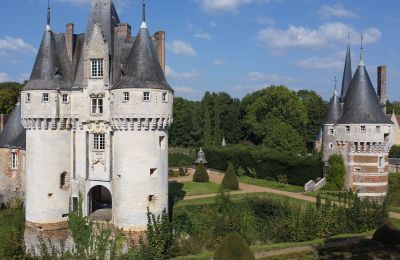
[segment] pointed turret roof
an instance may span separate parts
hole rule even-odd
[[[344,102],[343,114],[336,124],[394,124],[386,116],[380,106],[379,100],[370,79],[361,54],[360,63],[355,73],[347,92]]]
[[[104,37],[109,45],[110,51],[113,49],[114,35],[115,28],[120,22],[119,18],[112,0],[92,0],[92,6],[87,27],[86,34],[86,40],[90,39],[91,34],[94,28],[95,24],[99,25]]]
[[[347,49],[345,63],[343,74],[341,91],[340,98],[340,102],[344,102],[345,96],[347,92],[351,82],[352,78],[351,56],[350,48],[350,44],[348,44]]]
[[[20,148],[25,149],[26,138],[25,133],[26,135],[26,131],[23,127],[21,121],[21,107],[19,102],[18,102],[11,114],[5,126],[3,131],[0,135],[0,147],[5,148],[5,147],[14,148]]]
[[[137,36],[133,44],[132,49],[128,57],[127,62],[123,70],[124,74],[116,85],[114,85],[114,89],[131,88],[140,88],[172,90],[172,89],[166,80],[165,75],[162,69],[152,40],[147,27],[144,15],[143,20]]]
[[[330,101],[328,109],[328,112],[325,120],[325,124],[335,124],[340,117],[341,115],[341,106],[339,100],[339,98],[335,89],[334,93]]]

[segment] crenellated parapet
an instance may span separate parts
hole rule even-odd
[[[21,119],[23,127],[28,130],[72,130],[83,129],[83,122],[79,121],[79,117],[72,117],[58,118],[47,116],[49,117],[43,116],[38,117],[32,116],[34,117],[24,118]]]
[[[111,125],[114,131],[125,131],[129,130],[134,131],[147,131],[152,130],[150,131],[163,130],[168,130],[171,125],[172,125],[173,121],[172,115],[155,115],[157,116],[149,115],[138,115],[120,115],[116,116],[116,115],[112,116]]]

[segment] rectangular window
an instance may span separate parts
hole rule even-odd
[[[26,95],[26,103],[30,103],[31,101],[31,95],[32,94],[28,93]]]
[[[366,132],[366,126],[361,126],[361,132]]]
[[[350,131],[350,126],[345,126],[345,132],[349,133]]]
[[[385,165],[384,158],[385,157],[379,157],[379,168],[383,168],[385,167],[384,163]]]
[[[380,126],[376,126],[376,132],[379,133],[380,131]]]
[[[150,101],[150,92],[143,92],[143,101]]]
[[[128,102],[130,99],[130,97],[129,92],[123,92],[124,99],[123,100],[124,102]]]
[[[64,103],[68,103],[68,94],[67,93],[63,93],[62,96],[62,102]]]
[[[43,93],[42,96],[42,102],[49,102],[49,93]]]
[[[103,98],[92,98],[91,106],[91,110],[92,114],[103,114]]]
[[[331,135],[335,134],[334,133],[334,129],[333,128],[329,128],[331,129],[329,130]]]
[[[105,150],[105,134],[94,134],[93,137],[93,149],[96,150]]]
[[[103,59],[95,59],[91,60],[91,77],[94,78],[102,78],[104,76],[103,67]]]
[[[163,92],[162,95],[162,102],[168,102],[168,97],[167,92]]]
[[[18,167],[18,158],[17,153],[13,152],[11,154],[11,169],[17,169]]]

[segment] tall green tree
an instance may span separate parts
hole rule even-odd
[[[21,90],[23,86],[22,84],[14,82],[7,82],[3,83],[0,83],[0,113],[9,114],[14,108],[19,99]]]
[[[343,159],[341,155],[337,154],[334,154],[329,157],[328,161],[329,167],[327,177],[326,175],[327,185],[323,188],[330,190],[341,190],[344,188],[345,176],[345,167]]]
[[[220,110],[218,104],[215,104],[214,107],[214,129],[213,133],[214,141],[214,145],[221,145],[222,139],[222,134],[220,116]]]
[[[209,111],[207,107],[205,107],[204,124],[203,144],[205,146],[210,146],[212,143],[211,124],[211,120]]]

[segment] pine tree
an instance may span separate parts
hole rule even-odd
[[[222,139],[222,134],[220,118],[220,110],[218,104],[215,104],[214,107],[214,145],[219,146],[217,145],[221,145]]]
[[[239,188],[239,184],[235,171],[233,164],[230,162],[229,162],[227,170],[222,181],[222,186],[220,186],[224,189],[234,190],[238,190]]]
[[[205,112],[204,127],[203,142],[205,147],[209,146],[212,144],[211,127],[211,123],[210,114],[208,109],[206,105]]]

